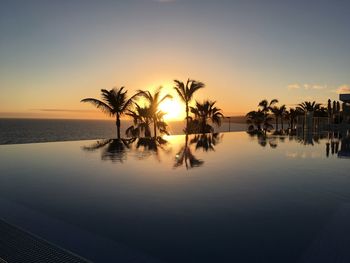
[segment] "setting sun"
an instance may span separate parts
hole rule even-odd
[[[165,120],[170,120],[172,121],[177,120],[181,120],[185,117],[183,112],[184,108],[183,106],[178,100],[174,99],[170,99],[162,102],[159,106],[160,110],[166,113],[166,114],[164,117]]]

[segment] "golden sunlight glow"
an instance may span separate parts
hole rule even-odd
[[[162,102],[159,106],[160,110],[167,114],[164,117],[165,120],[168,121],[180,120],[184,119],[184,113],[183,115],[184,107],[177,99],[173,98],[174,99],[168,99]]]

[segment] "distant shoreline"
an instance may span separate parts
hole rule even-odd
[[[49,142],[70,141],[105,139],[115,138],[116,136],[115,120],[100,120],[52,119],[27,119],[0,118],[0,145],[20,144]],[[223,132],[246,131],[246,123],[236,123],[236,121],[240,119],[231,119],[231,124],[227,119],[223,121],[221,127],[215,127],[215,132]],[[170,135],[180,135],[184,134],[183,130],[185,126],[185,121],[174,121],[172,122],[168,122]],[[124,135],[127,128],[132,125],[132,121],[122,121],[122,134]]]
[[[114,121],[114,118],[104,119],[93,119],[85,118],[87,119],[71,118],[41,118],[23,117],[0,117],[0,120],[51,120],[78,121]],[[223,123],[229,122],[234,123],[246,123],[246,117],[244,116],[230,116],[226,117],[226,115],[222,120]],[[170,123],[179,122],[184,122],[184,120],[174,120],[172,121],[166,121]],[[123,119],[123,121],[131,121],[128,119]]]

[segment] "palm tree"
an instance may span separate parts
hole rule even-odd
[[[270,115],[265,115],[263,123],[263,129],[266,136],[266,133],[271,131],[273,129],[273,125],[271,123],[273,119]]]
[[[216,102],[207,100],[202,103],[200,103],[196,101],[196,106],[194,107],[190,107],[192,113],[194,114],[195,118],[200,126],[200,131],[201,133],[212,132],[213,130],[212,126],[207,123],[209,120],[214,124],[215,124],[220,127],[221,123],[221,119],[225,116],[222,114],[222,110],[214,106]]]
[[[156,93],[152,94],[148,91],[144,91],[140,90],[139,93],[142,96],[147,100],[149,104],[148,106],[153,123],[154,131],[154,137],[157,137],[157,129],[161,129],[160,130],[164,127],[164,122],[162,117],[165,115],[159,110],[159,105],[164,101],[167,99],[172,99],[171,95],[167,94],[162,97],[161,98],[160,92],[161,94],[162,87],[160,87],[154,92]]]
[[[204,83],[193,80],[188,79],[186,84],[178,80],[174,80],[175,84],[174,90],[175,89],[179,96],[185,104],[186,108],[185,107],[186,113],[186,133],[188,128],[189,122],[189,104],[193,98],[194,93],[200,89],[205,87]]]
[[[278,118],[280,118],[281,122],[281,127],[282,131],[284,129],[283,125],[283,121],[286,111],[286,107],[287,106],[283,105],[279,107],[278,106],[274,106],[271,110],[275,116],[276,122],[276,132],[278,129]]]
[[[326,107],[320,106],[315,112],[315,117],[328,117],[328,109]]]
[[[264,112],[266,114],[270,111],[275,104],[279,102],[278,101],[277,99],[274,99],[269,102],[269,101],[265,99],[266,100],[262,100],[258,105],[258,107],[260,107],[263,113]]]
[[[257,111],[250,111],[246,116],[247,120],[247,124],[249,124],[251,125],[249,129],[252,133],[253,132],[255,127],[256,127],[256,131],[260,132],[261,130],[262,132],[262,126],[264,122],[265,116],[265,115],[260,109]]]
[[[280,112],[278,107],[277,106],[273,106],[275,107],[271,108],[271,112],[272,112],[275,118],[275,130],[278,131],[278,123],[279,125],[278,119],[280,116]]]
[[[289,126],[291,130],[294,130],[294,125],[295,121],[300,114],[301,116],[301,114],[300,110],[294,108],[290,108],[289,111],[286,111],[286,118],[289,122]]]
[[[258,109],[258,111],[253,111],[249,112],[246,116],[247,120],[247,124],[251,124],[250,125],[248,129],[248,132],[253,134],[254,133],[260,133],[264,132],[265,134],[273,129],[273,127],[271,123],[273,119],[271,116],[263,112],[262,110]]]
[[[164,115],[165,117],[166,113],[161,111],[158,111],[156,114],[156,120],[157,124],[156,125],[160,132],[160,133],[169,135],[169,133],[167,129],[168,125],[164,120]]]
[[[121,127],[120,117],[130,108],[134,101],[135,97],[139,96],[140,93],[135,94],[135,95],[128,99],[127,98],[127,91],[123,91],[125,87],[120,87],[122,88],[109,90],[101,89],[101,93],[102,101],[94,98],[86,98],[80,101],[86,103],[87,102],[92,104],[110,116],[115,116],[116,118],[117,134],[117,138],[120,139],[120,125]]]
[[[321,105],[322,104],[316,103],[314,100],[313,102],[309,101],[305,101],[299,104],[298,105],[297,109],[304,113],[309,112],[313,112],[319,109]]]
[[[311,131],[314,127],[314,113],[320,109],[321,104],[317,103],[314,100],[313,102],[309,101],[305,101],[301,103],[299,103],[297,109],[300,111],[304,113],[305,119],[304,117],[305,128],[309,131]]]
[[[125,114],[129,116],[133,119],[133,121],[134,125],[130,126],[126,131],[126,135],[129,137],[139,137],[142,133],[146,137],[151,137],[151,133],[150,126],[152,120],[152,116],[150,108],[148,106],[144,107],[139,106],[136,102],[135,104],[135,108],[134,110],[130,110]]]

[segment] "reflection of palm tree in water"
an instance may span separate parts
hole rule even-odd
[[[198,134],[193,136],[189,143],[188,134],[185,135],[185,144],[176,155],[174,167],[178,167],[184,165],[185,163],[186,169],[202,166],[205,162],[196,158],[192,152],[190,145],[195,145],[195,150],[202,149],[207,152],[210,151],[215,151],[215,146],[221,141],[222,137],[219,133],[209,134]]]
[[[330,144],[328,141],[326,144],[326,156],[329,157],[330,149]]]
[[[195,144],[196,150],[200,148],[201,148],[205,151],[215,151],[215,146],[221,141],[222,135],[221,137],[219,133],[215,133],[211,134],[199,134],[195,135],[193,139],[191,139],[190,144]]]
[[[316,144],[320,144],[320,141],[327,138],[327,134],[325,133],[318,133],[308,132],[304,132],[301,134],[297,134],[296,139],[298,142],[304,145],[308,145],[313,146]]]
[[[199,166],[203,165],[204,161],[197,159],[192,153],[190,148],[188,144],[188,134],[186,134],[185,137],[185,143],[184,145],[177,154],[176,154],[174,167],[178,167],[183,165],[184,163],[186,167],[186,169],[187,169],[195,167],[199,167]]]
[[[328,158],[329,154],[329,149],[330,147],[330,151],[332,155],[337,154],[338,154],[339,148],[339,140],[341,139],[341,135],[337,135],[339,134],[335,135],[335,136],[333,135],[329,144],[329,141],[326,145],[326,151],[328,151],[328,153],[326,152]]]
[[[248,134],[252,137],[257,137],[258,144],[263,147],[266,147],[268,145],[272,148],[274,149],[277,148],[278,144],[277,143],[276,137],[272,136],[265,135],[264,133],[252,133],[248,132]],[[280,141],[284,142],[283,141],[283,139],[281,140],[282,137],[280,137]]]
[[[143,159],[154,154],[160,162],[159,152],[159,148],[160,149],[164,151],[167,151],[165,147],[168,143],[169,142],[161,137],[153,138],[154,137],[150,138],[145,137],[147,138],[139,138],[136,143],[136,149],[138,149],[138,158]]]
[[[266,147],[267,145],[268,143],[270,147],[274,149],[277,148],[278,145],[275,137],[265,136],[267,135],[261,134],[259,135],[258,136],[258,141],[259,145],[263,146],[261,147]]]
[[[131,146],[136,140],[136,148],[140,154],[136,155],[139,159],[143,159],[155,153],[158,158],[158,152],[159,148],[164,150],[164,146],[169,142],[160,137],[156,138],[143,138],[135,139],[137,138],[127,139],[113,139],[101,140],[89,146],[82,147],[83,150],[90,152],[95,151],[102,148],[101,159],[104,160],[110,160],[113,162],[123,162],[127,157],[127,152],[131,147]]]
[[[331,155],[339,154],[338,153],[339,151],[340,139],[342,143],[341,145],[343,145],[343,137],[341,133],[329,133],[328,136],[328,141],[326,144],[326,156],[329,157],[331,153]]]
[[[85,151],[95,151],[99,149],[103,149],[102,153],[101,154],[101,159],[104,160],[110,160],[113,162],[122,162],[126,159],[127,153],[126,155],[126,150],[130,148],[130,145],[136,140],[134,139],[107,139],[105,140],[97,141],[96,143],[89,146],[85,146],[81,148]]]
[[[350,158],[350,136],[349,131],[343,132],[344,135],[342,136],[340,149],[338,153],[338,157],[341,158]]]

